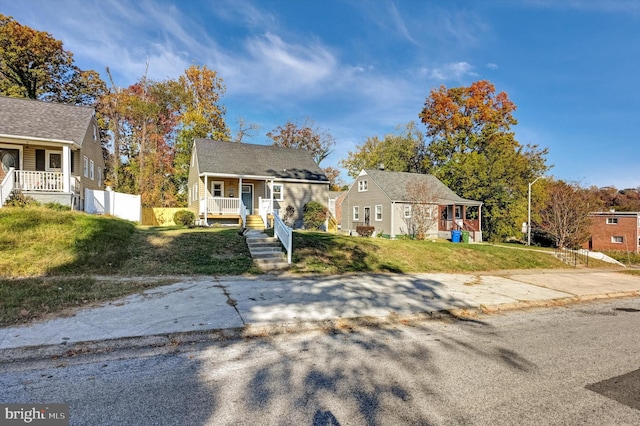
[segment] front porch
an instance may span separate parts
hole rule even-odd
[[[25,195],[31,197],[40,202],[56,202],[73,207],[75,197],[79,197],[81,192],[81,187],[79,177],[70,175],[62,172],[46,171],[37,171],[17,170],[10,168],[6,173],[0,184],[0,208],[14,190],[20,191]]]
[[[263,229],[272,227],[272,221],[269,217],[278,211],[273,208],[273,201],[269,199],[264,199],[258,196],[258,210],[256,213],[246,206],[242,198],[237,198],[206,196],[200,199],[199,206],[199,217],[202,223],[209,224],[214,223],[224,225],[224,224],[241,226],[249,228],[261,228]]]
[[[452,204],[439,207],[440,213],[440,219],[438,223],[438,234],[440,238],[452,239],[452,231],[468,231],[473,242],[482,242],[481,219],[481,204],[465,205],[460,205]]]

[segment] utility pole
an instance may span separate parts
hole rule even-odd
[[[530,246],[531,240],[531,188],[534,183],[538,180],[544,176],[539,176],[533,181],[529,183],[528,184],[528,212],[527,231],[528,235],[527,240],[527,245]]]

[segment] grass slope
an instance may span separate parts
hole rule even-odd
[[[390,240],[378,238],[358,238],[314,232],[294,232],[293,271],[298,272],[336,274],[354,272],[388,272],[405,273],[428,272],[464,272],[512,269],[561,268],[567,266],[549,254],[534,250],[517,250],[481,244],[454,244],[447,242],[439,242],[408,240]]]

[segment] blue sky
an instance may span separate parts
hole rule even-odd
[[[36,29],[46,31],[64,42],[81,68],[97,70],[107,82],[105,67],[109,66],[118,85],[127,87],[143,75],[148,62],[148,75],[154,79],[176,78],[191,64],[204,65],[217,71],[228,88],[221,102],[227,107],[227,123],[234,129],[239,117],[261,126],[252,143],[268,143],[265,134],[288,120],[303,122],[306,116],[337,139],[336,151],[320,165],[333,167],[368,136],[382,136],[417,117],[431,88],[466,86],[476,80],[487,79],[517,104],[516,139],[523,144],[536,144],[549,149],[548,161],[553,177],[598,186],[612,185],[620,189],[640,186],[640,2],[633,0],[485,0],[481,1],[291,0],[268,1],[220,0],[138,0],[0,0],[0,12]],[[343,181],[351,181],[343,172]]]

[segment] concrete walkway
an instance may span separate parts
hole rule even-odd
[[[367,274],[321,277],[261,276],[257,277],[189,277],[178,283],[154,289],[95,307],[78,310],[75,315],[16,327],[0,328],[0,352],[19,348],[40,347],[57,347],[64,349],[75,343],[215,330],[262,330],[263,334],[280,327],[295,327],[300,324],[356,318],[423,315],[446,311],[459,315],[541,306],[556,305],[610,297],[640,297],[640,277],[611,271],[561,270],[557,271],[513,271],[507,275],[445,274],[440,273],[400,275]]]

